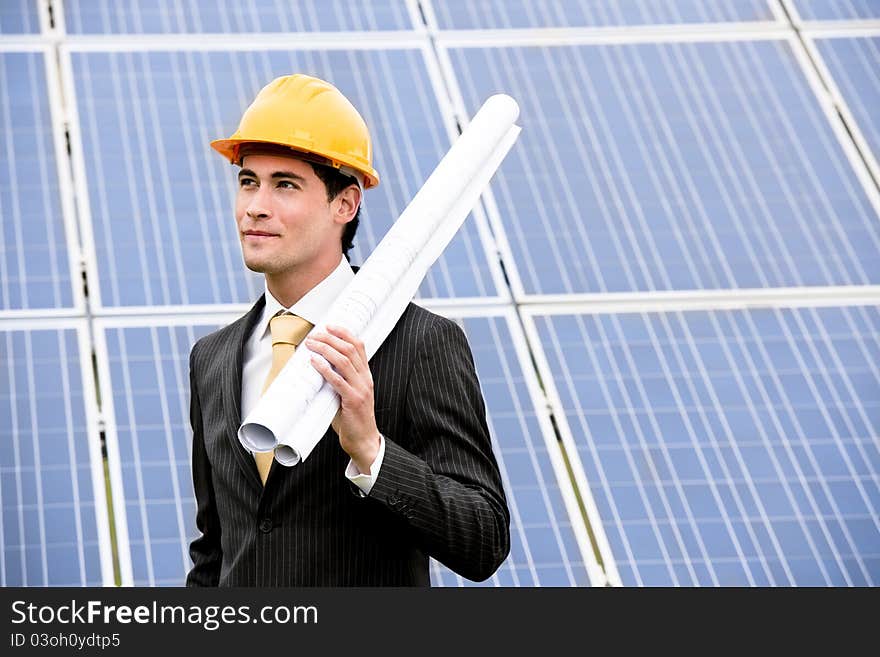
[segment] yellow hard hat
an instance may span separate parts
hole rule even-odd
[[[311,157],[303,158],[326,163],[346,173],[357,172],[363,179],[364,189],[379,185],[378,173],[372,168],[372,144],[366,124],[356,109],[341,92],[328,82],[302,74],[295,74],[276,78],[262,89],[243,115],[237,131],[230,138],[211,141],[211,146],[234,164],[240,161],[239,150],[242,144],[265,144],[280,145]]]

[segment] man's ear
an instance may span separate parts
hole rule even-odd
[[[360,205],[362,197],[362,191],[356,184],[352,184],[339,192],[332,202],[334,209],[334,221],[341,224],[346,224],[354,218]]]

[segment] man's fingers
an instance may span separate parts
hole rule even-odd
[[[350,361],[356,371],[360,371],[366,362],[362,344],[355,342],[350,342],[343,338],[327,333],[318,333],[306,339],[306,343],[310,350],[317,351],[317,345],[327,345]],[[320,352],[325,355],[324,351]]]
[[[331,335],[346,342],[353,346],[356,352],[360,356],[365,364],[367,361],[364,343],[359,338],[343,327],[332,325],[328,325],[326,328]]]
[[[327,360],[319,356],[311,356],[311,362],[315,368],[334,389],[342,398],[351,393],[351,387],[343,376],[342,376],[331,367]]]
[[[305,342],[310,350],[322,356],[336,369],[337,373],[341,375],[352,383],[357,373],[357,369],[349,357],[323,342],[309,339]]]

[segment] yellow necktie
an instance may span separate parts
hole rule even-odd
[[[269,323],[272,340],[272,364],[261,391],[261,395],[265,393],[268,388],[294,353],[297,346],[305,337],[313,326],[310,322],[296,315],[288,313],[277,315],[272,318]],[[254,452],[255,459],[262,482],[264,486],[274,457],[274,451]]]

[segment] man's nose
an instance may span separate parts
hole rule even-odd
[[[267,192],[261,187],[250,197],[246,212],[247,216],[253,219],[260,219],[269,217],[271,213],[270,209],[271,205],[267,196]]]

